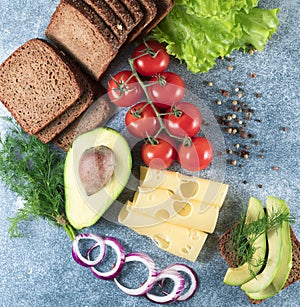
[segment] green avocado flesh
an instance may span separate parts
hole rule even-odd
[[[117,198],[125,187],[129,178],[131,172],[132,160],[129,146],[125,138],[118,132],[110,128],[104,128],[100,127],[80,135],[76,138],[67,153],[64,172],[65,194],[65,205],[66,215],[71,225],[78,230],[95,224],[104,213]],[[113,173],[108,182],[97,192],[88,196],[80,179],[79,172],[79,162],[82,155],[87,150],[101,145],[110,148],[113,152],[115,156],[115,165]]]
[[[237,286],[241,285],[245,283],[254,278],[253,276],[257,274],[260,270],[263,264],[261,260],[265,258],[266,250],[266,235],[262,234],[254,241],[253,246],[255,248],[255,252],[252,258],[251,263],[256,264],[261,263],[261,265],[252,265],[247,262],[240,266],[236,268],[230,268],[228,269],[224,278],[224,283],[228,285]],[[249,201],[246,215],[246,219],[245,223],[248,224],[259,219],[262,219],[265,215],[262,203],[258,199],[251,197]],[[252,273],[250,271],[249,265],[251,265],[251,269]]]
[[[285,221],[282,224],[282,258],[279,265],[278,269],[273,280],[271,284],[264,289],[258,292],[250,293],[246,294],[253,299],[264,299],[269,298],[277,294],[283,287],[289,275],[292,265],[292,246],[290,236],[290,227],[289,222]],[[282,210],[289,213],[289,209],[284,200],[273,199],[273,201],[280,201]]]
[[[252,295],[259,299],[260,297],[259,293],[261,290],[264,298],[266,298],[266,292],[271,291],[276,293],[277,289],[275,287],[279,286],[283,282],[275,279],[279,277],[278,275],[281,265],[281,274],[284,274],[287,278],[286,273],[287,268],[286,263],[289,261],[285,258],[288,257],[289,258],[291,254],[285,255],[283,251],[286,244],[285,241],[290,241],[290,236],[287,237],[287,232],[289,233],[285,227],[287,227],[285,223],[282,223],[280,227],[272,228],[267,231],[268,253],[267,261],[263,271],[259,274],[253,279],[247,282],[241,286],[241,289],[245,291],[250,297],[252,292],[257,294]],[[280,210],[283,212],[287,209],[284,202],[277,198],[269,196],[267,199],[266,204],[267,215]],[[286,264],[282,264],[283,261]],[[269,287],[269,290],[266,288]]]

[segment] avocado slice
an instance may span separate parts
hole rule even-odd
[[[126,185],[131,173],[132,161],[130,149],[126,139],[120,133],[113,129],[100,127],[82,134],[77,137],[68,151],[66,156],[64,172],[65,194],[65,209],[67,218],[71,225],[76,229],[80,229],[94,225],[114,201],[115,201]],[[97,147],[100,146],[106,146],[112,150],[115,156],[115,165],[112,175],[106,184],[97,192],[90,195],[87,194],[79,175],[79,163],[82,156],[88,149]]]
[[[290,271],[292,267],[292,246],[290,234],[290,224],[287,220],[282,223],[282,258],[280,263],[279,268],[271,284],[265,289],[261,291],[253,293],[246,293],[250,298],[258,300],[265,299],[269,298],[277,294],[283,287],[289,275]],[[284,212],[290,213],[289,209],[285,201],[280,199],[281,207]]]
[[[228,268],[228,269],[224,278],[224,283],[228,285],[239,286],[245,283],[254,278],[254,277],[260,270],[263,264],[261,259],[265,259],[266,253],[266,234],[262,234],[254,241],[253,246],[255,250],[254,254],[251,260],[251,262],[259,265],[252,265],[247,262],[240,266],[236,268]],[[252,196],[249,200],[246,216],[245,224],[248,224],[259,219],[264,218],[265,214],[261,201],[253,197]],[[250,271],[250,264],[251,268],[252,274]]]
[[[282,260],[283,250],[283,238],[282,234],[283,230],[282,225],[279,227],[274,227],[268,230],[267,229],[268,255],[267,262],[265,267],[261,273],[256,276],[256,278],[249,281],[242,285],[241,288],[243,290],[248,294],[257,292],[261,291],[265,289],[270,285],[271,285],[279,269]],[[277,197],[268,196],[266,201],[266,205],[267,215],[273,212],[277,212],[284,209],[281,201]]]

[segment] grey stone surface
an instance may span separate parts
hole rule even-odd
[[[185,81],[188,89],[202,100],[216,117],[230,113],[230,105],[238,81],[243,83],[244,95],[242,99],[255,111],[253,118],[248,124],[247,130],[254,135],[253,139],[242,140],[223,131],[226,147],[234,149],[234,143],[251,146],[249,160],[237,159],[241,167],[226,164],[222,174],[204,173],[205,177],[220,176],[230,185],[229,191],[214,234],[209,236],[204,248],[196,262],[191,263],[161,251],[148,239],[140,236],[128,229],[109,221],[102,219],[87,231],[116,237],[122,242],[127,252],[136,251],[145,252],[153,258],[160,269],[173,262],[181,262],[192,266],[200,279],[199,289],[193,298],[179,306],[251,306],[246,297],[237,287],[230,287],[223,284],[223,279],[227,266],[218,253],[217,246],[218,237],[238,219],[242,206],[246,204],[250,195],[257,197],[264,201],[267,195],[274,195],[285,199],[297,221],[292,227],[300,239],[299,185],[300,181],[299,159],[300,145],[299,133],[300,125],[300,97],[299,93],[300,79],[299,52],[300,48],[299,25],[299,0],[264,0],[259,3],[265,8],[280,7],[280,25],[277,32],[268,43],[263,52],[251,55],[235,52],[231,55],[232,61],[218,60],[216,65],[210,72],[203,74],[192,74],[186,71],[185,66],[172,59],[169,70],[179,73]],[[54,227],[44,220],[36,220],[22,224],[23,237],[19,239],[10,239],[7,232],[9,225],[8,218],[14,215],[23,202],[0,183],[0,238],[0,307],[74,306],[154,306],[146,298],[128,296],[119,291],[114,282],[97,280],[86,268],[81,267],[74,262],[71,255],[71,242],[62,229]],[[4,61],[14,50],[30,38],[37,37],[44,37],[44,31],[59,0],[45,1],[2,0],[0,8],[0,62]],[[299,306],[299,282],[281,292],[275,297],[264,302],[259,306]],[[129,67],[126,60],[130,55],[133,46],[129,46],[115,59],[103,79],[104,86],[110,74]],[[122,130],[123,109],[110,124],[117,129]],[[227,100],[219,93],[220,89],[229,90],[232,94]],[[1,104],[0,111],[1,115],[8,115],[6,110]],[[250,78],[250,72],[257,73],[257,78]],[[223,103],[220,107],[215,103],[220,98]],[[212,87],[207,87],[207,81],[214,82]],[[262,93],[260,98],[255,98],[255,93]],[[1,124],[1,133],[5,133],[5,127]],[[233,66],[233,71],[228,71],[227,66]],[[278,170],[274,171],[272,166],[278,166]],[[282,127],[286,127],[286,132],[282,131]],[[259,141],[258,145],[254,144],[255,140]],[[224,161],[232,157],[226,156]]]

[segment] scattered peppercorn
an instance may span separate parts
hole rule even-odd
[[[255,73],[251,72],[250,75],[251,78],[256,78],[257,75]]]
[[[262,97],[261,96],[261,94],[259,93],[255,93],[255,97],[258,98]]]
[[[286,127],[282,127],[282,131],[285,132],[287,131],[287,128]]]
[[[223,96],[228,97],[230,94],[230,92],[226,90],[222,89],[221,88],[220,92]]]
[[[258,187],[261,188],[264,186],[262,184],[258,184]]]

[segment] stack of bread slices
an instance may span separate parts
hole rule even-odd
[[[142,0],[61,0],[51,18],[46,31],[46,39],[35,38],[28,41],[11,54],[7,60],[0,66],[0,99],[27,134],[36,135],[44,144],[53,141],[66,151],[78,133],[92,129],[104,123],[109,117],[113,109],[109,101],[104,97],[96,99],[104,94],[104,90],[99,82],[101,77],[122,46],[142,38],[152,30],[154,26],[162,20],[174,6],[174,1]]]

